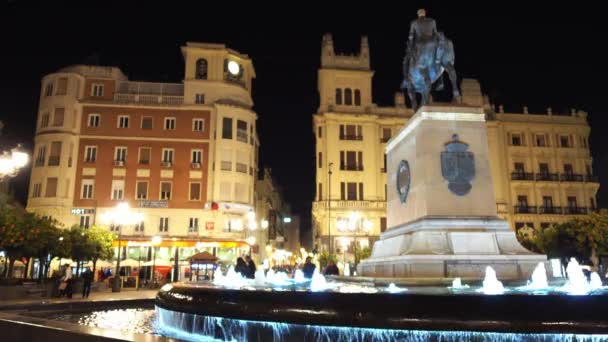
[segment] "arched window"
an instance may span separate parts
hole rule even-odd
[[[207,67],[208,65],[206,59],[198,59],[196,63],[195,79],[207,79],[207,72],[208,68]]]
[[[350,88],[346,88],[344,94],[344,101],[345,105],[352,105],[352,91]]]
[[[335,101],[337,106],[342,104],[342,89],[338,88],[336,88]]]
[[[358,89],[356,89],[354,93],[354,103],[356,106],[360,106],[361,105],[361,101],[360,90]]]

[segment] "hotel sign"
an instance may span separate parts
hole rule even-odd
[[[71,214],[76,215],[95,214],[95,209],[87,208],[89,209],[83,208],[72,208],[71,210]]]
[[[139,207],[142,208],[168,208],[168,201],[153,201],[145,200],[143,201],[139,201]]]

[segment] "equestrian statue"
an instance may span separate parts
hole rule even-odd
[[[435,20],[427,17],[424,8],[417,11],[418,18],[411,22],[406,51],[403,63],[404,78],[400,89],[407,90],[412,106],[415,110],[419,109],[416,93],[421,94],[421,106],[429,103],[431,87],[436,83],[435,90],[443,90],[442,72],[446,71],[452,84],[453,94],[453,101],[460,102],[461,98],[458,88],[456,71],[454,65],[455,57],[453,43],[441,32],[437,31]]]

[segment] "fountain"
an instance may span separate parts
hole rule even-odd
[[[532,274],[531,279],[526,285],[518,288],[520,290],[526,291],[527,290],[532,291],[545,290],[549,289],[549,287],[545,265],[544,263],[540,262],[534,270]]]
[[[482,293],[491,295],[502,294],[506,291],[502,283],[497,278],[496,273],[491,266],[487,266],[485,273],[485,279],[483,280],[483,284],[482,288],[477,290]]]
[[[387,286],[387,291],[391,293],[398,293],[403,292],[408,290],[406,289],[397,287],[394,283],[390,283],[388,287]]]
[[[303,283],[307,281],[308,281],[304,276],[303,272],[299,269],[295,271],[294,278],[294,282],[297,283]]]
[[[469,285],[463,285],[460,277],[456,277],[458,278],[453,279],[451,289],[464,289],[469,288]]]
[[[598,273],[593,271],[590,276],[590,280],[589,282],[584,274],[583,269],[575,258],[571,258],[566,268],[568,280],[565,285],[556,290],[573,295],[585,295],[591,292],[603,289],[604,287]]]

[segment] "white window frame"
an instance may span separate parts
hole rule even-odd
[[[80,196],[81,199],[93,199],[94,197],[94,188],[95,180],[93,179],[82,179],[81,189]]]
[[[80,218],[80,223],[79,223],[81,228],[89,229],[91,225],[90,226],[91,220],[91,216],[89,215],[81,215]]]
[[[172,148],[163,148],[162,151],[162,163],[169,163],[172,165],[173,165],[175,158],[175,150]],[[168,154],[169,155],[171,156],[170,160],[168,160],[165,158]]]
[[[87,127],[95,128],[100,126],[100,114],[96,113],[91,113],[93,114],[89,114],[87,120]],[[94,120],[93,122],[97,124],[93,125],[92,124],[92,120]],[[96,123],[95,121],[96,118]]]
[[[167,233],[169,229],[169,217],[160,217],[159,224],[159,232],[163,233]]]
[[[202,183],[200,182],[189,182],[188,188],[189,192],[188,197],[189,201],[200,201],[202,196]],[[199,198],[197,199],[193,199],[191,189],[192,191],[192,184],[198,184],[199,186]]]
[[[172,199],[173,185],[172,181],[168,181],[165,180],[161,181],[160,180],[159,189],[159,200],[164,201],[168,201]],[[162,185],[163,183],[167,183],[171,186],[170,187],[169,193],[167,197],[164,196],[164,192],[162,190]]]
[[[190,233],[194,233],[199,231],[199,221],[198,217],[190,217],[189,220],[188,232]]]
[[[164,120],[164,130],[175,130],[176,128],[176,118],[174,117],[165,117]]]
[[[142,146],[138,148],[138,164],[141,165],[150,165],[152,158],[152,148],[147,146]],[[148,163],[141,163],[141,153],[143,149],[147,149],[150,151],[149,156]]]
[[[191,158],[191,163],[194,164],[198,164],[199,169],[202,164],[202,157],[203,157],[202,153],[202,149],[192,149],[190,154]]]
[[[143,116],[141,120],[141,126],[140,128],[144,130],[150,130],[154,128],[154,120],[152,116]],[[144,128],[143,125],[144,119],[150,119],[152,124],[150,128]]]
[[[130,116],[128,115],[119,115],[117,118],[117,128],[129,128],[130,120]],[[126,119],[126,127],[123,127],[122,122],[123,124],[123,119]]]
[[[104,84],[102,83],[93,83],[91,86],[91,96],[96,97],[102,97],[104,94]]]
[[[146,200],[150,197],[149,194],[149,181],[147,181],[139,180],[135,182],[135,199],[138,200]],[[143,198],[138,198],[138,184],[141,183],[145,183],[146,185],[146,196]]]
[[[192,130],[195,132],[204,132],[205,128],[205,120],[200,118],[195,118],[194,120],[193,118]],[[196,129],[199,128],[199,127],[196,126],[200,126],[200,129]]]
[[[203,93],[198,93],[196,94],[195,95],[195,104],[204,104],[205,102],[205,97]]]
[[[49,127],[50,119],[50,113],[48,112],[46,112],[41,115],[40,124],[40,128],[45,128]]]
[[[125,184],[124,180],[112,180],[112,184],[111,193],[110,195],[112,200],[124,200],[124,194]]]
[[[97,156],[97,146],[90,145],[86,145],[88,146],[85,146],[84,155],[84,161],[87,162],[92,163],[96,162]],[[89,155],[89,151],[93,151],[95,152],[90,154],[94,156],[94,158],[92,159],[87,158],[91,155]]]
[[[34,183],[32,189],[32,198],[37,198],[41,197],[41,192],[42,184],[40,183]]]
[[[126,161],[127,157],[127,147],[123,146],[117,146],[115,147],[114,156],[114,160],[115,164],[121,164],[116,162],[122,162],[122,164],[123,166]]]

